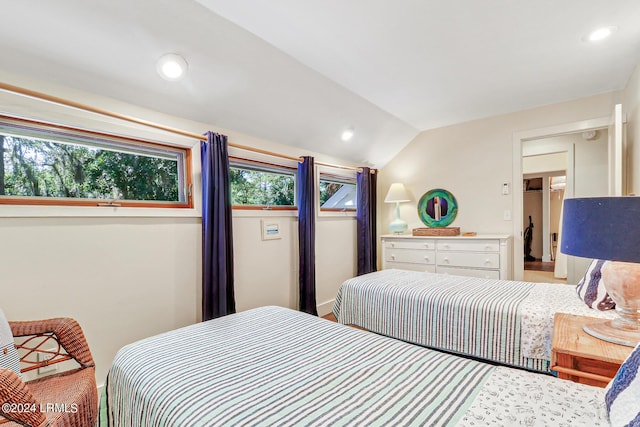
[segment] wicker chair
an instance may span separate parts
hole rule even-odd
[[[98,403],[94,361],[82,330],[74,319],[66,318],[57,318],[40,321],[9,322],[21,358],[22,372],[26,372],[73,359],[79,364],[78,368],[29,381],[24,383],[12,370],[0,368],[0,425],[4,427],[18,425],[40,427],[50,426],[81,427],[93,426],[97,417]],[[45,353],[47,360],[37,361],[37,353]]]

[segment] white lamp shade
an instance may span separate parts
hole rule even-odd
[[[385,203],[406,202],[410,202],[411,198],[407,191],[405,187],[402,183],[393,183],[389,189],[384,201]]]

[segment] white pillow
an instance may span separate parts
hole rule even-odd
[[[636,427],[640,426],[640,374],[639,370],[640,360],[640,344],[638,344],[619,369],[615,377],[608,385],[605,391],[605,403],[610,422],[613,427],[621,427],[623,426]]]
[[[607,292],[602,277],[601,271],[607,261],[594,259],[590,264],[584,276],[575,288],[580,297],[585,303],[589,307],[603,311],[615,308],[615,304]]]
[[[4,313],[0,309],[0,367],[11,369],[21,378],[19,356],[15,347],[14,339],[9,325]]]

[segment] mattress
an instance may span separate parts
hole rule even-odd
[[[503,364],[540,372],[549,372],[554,314],[560,312],[612,319],[615,315],[612,311],[600,311],[589,308],[578,297],[573,286],[487,279],[390,269],[355,277],[344,282],[338,292],[333,310],[338,322],[358,326],[377,333],[419,345],[475,357]]]
[[[476,425],[508,419],[513,423],[536,421],[537,425],[562,425],[558,420],[572,420],[571,425],[605,425],[602,389],[479,362],[423,348],[280,307],[263,307],[205,322],[156,336],[128,345],[118,352],[108,375],[105,390],[102,425],[117,426],[307,426]],[[541,400],[538,395],[543,390],[554,390]]]

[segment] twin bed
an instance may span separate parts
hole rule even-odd
[[[550,366],[554,313],[565,313],[604,318],[614,318],[614,310],[602,311],[589,308],[578,296],[573,286],[486,279],[391,269],[360,276],[345,281],[339,290],[334,305],[334,313],[338,322],[359,327],[411,343],[539,372],[549,372]]]
[[[591,426],[608,425],[604,408],[604,390],[511,368],[495,366],[416,346],[280,307],[263,307],[224,317],[155,336],[124,347],[116,356],[108,377],[104,411],[109,426],[231,426],[348,425],[385,426],[394,425],[467,426],[508,425]]]
[[[432,426],[503,426],[507,425],[578,426],[626,425],[630,416],[640,423],[640,409],[634,408],[640,386],[640,346],[632,353],[635,363],[625,363],[621,369],[639,379],[632,388],[620,383],[619,376],[627,382],[631,375],[618,375],[609,390],[576,383],[529,371],[548,372],[553,315],[557,311],[608,317],[612,315],[587,308],[576,295],[573,287],[489,280],[394,270],[386,270],[345,281],[338,295],[334,309],[338,321],[370,330],[375,334],[281,307],[263,307],[182,328],[128,345],[117,354],[105,385],[101,410],[101,426],[347,426],[427,425]],[[617,396],[626,394],[628,400],[617,404]],[[477,357],[499,363],[483,363]],[[450,352],[473,356],[462,358]],[[448,350],[443,353],[426,347]]]

